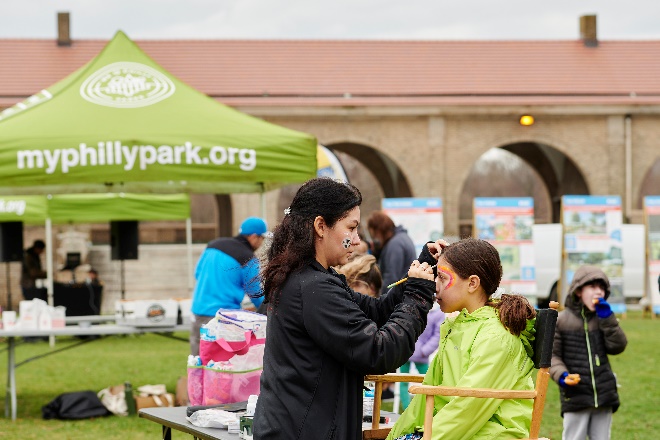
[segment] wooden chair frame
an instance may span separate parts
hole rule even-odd
[[[372,419],[372,426],[370,430],[363,430],[363,440],[370,440],[385,439],[391,428],[380,428],[379,423],[381,407],[381,402],[383,383],[397,383],[401,382],[418,383],[423,383],[424,376],[419,374],[390,373],[382,375],[369,375],[365,376],[365,381],[372,381],[375,383],[374,398],[374,403]],[[397,408],[393,409],[396,413]]]
[[[426,394],[423,440],[431,440],[434,408],[434,396],[438,395],[456,397],[467,397],[509,399],[534,399],[529,439],[538,439],[549,380],[549,370],[552,354],[552,349],[557,318],[557,303],[552,303],[549,309],[537,310],[536,329],[534,345],[534,366],[538,369],[535,390],[509,390],[420,385],[412,385],[409,389],[410,394]],[[365,379],[376,383],[372,429],[363,431],[363,439],[384,439],[389,432],[389,428],[379,429],[380,409],[380,400],[383,382],[411,382],[420,383],[424,380],[421,375],[388,374],[386,375],[367,375]]]

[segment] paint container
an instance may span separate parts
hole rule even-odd
[[[252,440],[253,438],[252,427],[253,429],[253,416],[240,416],[240,427],[239,438],[246,440]]]

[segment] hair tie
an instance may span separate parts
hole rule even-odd
[[[496,289],[496,290],[490,297],[490,299],[501,299],[502,295],[503,294],[505,293],[505,289],[502,287],[500,287]]]

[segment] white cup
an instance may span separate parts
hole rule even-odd
[[[5,330],[9,330],[15,327],[16,323],[17,317],[16,311],[3,311],[2,313],[2,317],[3,327]]]

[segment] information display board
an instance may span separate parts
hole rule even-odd
[[[646,196],[644,199],[644,206],[646,229],[648,232],[648,286],[647,291],[649,294],[654,314],[660,314],[660,196]]]
[[[615,313],[624,313],[626,308],[623,290],[622,214],[621,205],[621,198],[617,196],[577,196],[571,195],[562,197],[562,221],[564,233],[563,266],[561,284],[561,296],[560,301],[563,303],[576,270],[583,265],[592,265],[601,268],[609,278],[611,291],[608,301]]]
[[[413,241],[418,253],[428,241],[435,241],[443,237],[444,233],[442,202],[441,198],[387,198],[382,200],[382,209],[394,222],[396,226],[400,225],[407,229],[409,235]]]
[[[510,198],[475,198],[473,207],[474,219],[474,237],[489,241],[499,252],[503,270],[503,275],[501,285],[507,292],[523,294],[531,299],[535,299],[537,288],[536,284],[534,251],[532,231],[534,222],[534,203],[533,198]]]

